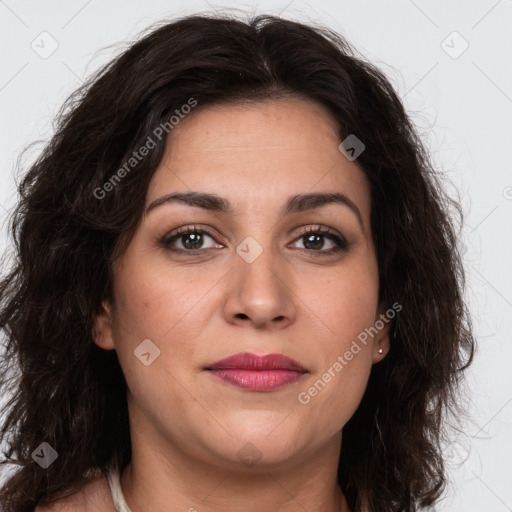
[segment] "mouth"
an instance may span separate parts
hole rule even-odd
[[[308,371],[292,359],[281,354],[269,354],[264,356],[248,353],[241,353],[221,360],[205,368],[212,376],[234,386],[253,391],[272,391],[300,380]]]

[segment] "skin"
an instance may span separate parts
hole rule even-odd
[[[309,389],[365,329],[373,325],[386,308],[378,303],[378,271],[370,224],[370,188],[363,171],[340,152],[338,126],[324,107],[309,101],[292,97],[242,104],[199,107],[171,130],[162,162],[153,177],[147,193],[146,206],[167,193],[193,191],[214,193],[231,201],[235,214],[217,213],[177,202],[163,204],[144,215],[126,251],[113,263],[114,304],[106,303],[95,324],[95,344],[107,350],[116,350],[126,379],[133,457],[121,476],[122,491],[132,512],[180,510],[193,512],[278,510],[284,512],[301,510],[331,512],[349,510],[336,480],[343,428],[360,404],[372,366],[387,355],[389,323],[307,404],[298,403],[298,394]],[[309,371],[297,382],[270,392],[247,391],[217,379],[204,369],[208,364],[240,352],[287,354]],[[279,211],[291,195],[316,192],[340,192],[358,207],[362,222],[348,206],[333,204],[280,218]],[[196,225],[213,233],[203,235],[203,255],[175,254],[159,241],[177,228]],[[317,257],[312,252],[327,251],[336,245],[326,236],[316,249],[300,231],[310,227],[339,233],[350,243],[348,250]],[[133,352],[147,338],[160,349],[160,356],[146,367]],[[235,251],[248,235],[256,241],[263,251],[251,264]],[[255,446],[260,459],[250,467],[237,456],[247,442]],[[194,239],[180,235],[171,246],[182,249]]]

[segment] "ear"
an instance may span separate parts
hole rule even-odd
[[[112,308],[110,303],[106,300],[101,303],[101,311],[94,317],[93,328],[93,332],[92,334],[94,343],[101,348],[105,350],[111,350],[115,348],[112,333],[112,316],[111,312]]]
[[[392,319],[386,313],[385,307],[381,304],[379,308],[375,319],[374,326],[378,331],[373,340],[373,363],[379,362],[385,358],[389,351],[390,347],[390,331],[392,323]]]

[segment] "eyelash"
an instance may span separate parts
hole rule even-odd
[[[295,239],[297,241],[305,236],[315,234],[331,239],[337,245],[330,250],[298,249],[310,253],[314,257],[319,257],[328,256],[341,251],[346,251],[350,245],[344,238],[337,235],[328,228],[323,230],[319,227],[311,227],[299,234]],[[160,240],[160,244],[167,250],[180,254],[199,255],[212,248],[202,249],[190,249],[190,250],[174,248],[170,246],[174,241],[189,234],[206,234],[216,241],[214,235],[205,229],[189,226],[179,229],[165,236]]]

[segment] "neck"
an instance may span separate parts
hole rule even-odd
[[[132,459],[121,475],[120,482],[125,501],[132,512],[151,510],[155,512],[168,512],[170,503],[174,510],[209,512],[225,511],[227,502],[232,508],[252,512],[259,512],[266,509],[287,512],[306,510],[310,512],[350,512],[344,496],[337,482],[337,471],[341,442],[341,432],[326,444],[308,456],[284,463],[278,467],[274,465],[266,467],[259,463],[250,468],[233,462],[214,465],[185,453],[167,437],[163,439],[151,424],[139,424],[137,429],[132,429]]]
[[[132,512],[139,512],[150,509],[156,512],[168,511],[171,502],[174,510],[186,510],[190,512],[217,512],[226,510],[226,504],[238,505],[237,509],[249,512],[259,512],[263,509],[273,510],[277,509],[283,512],[290,512],[302,509],[314,512],[351,512],[341,490],[338,486],[328,494],[317,487],[313,489],[314,482],[305,482],[301,488],[290,486],[289,479],[270,474],[265,477],[259,475],[257,479],[234,477],[232,473],[217,473],[217,480],[209,479],[210,485],[199,492],[200,484],[196,481],[195,489],[187,489],[182,480],[178,482],[167,480],[161,485],[162,478],[146,478],[140,474],[132,461],[121,474],[121,488],[126,503]],[[164,492],[155,493],[154,489],[165,489]]]

